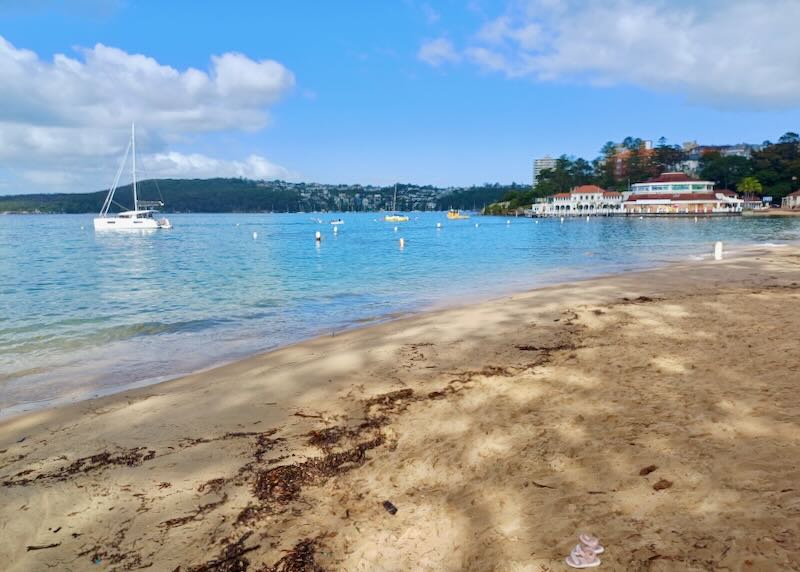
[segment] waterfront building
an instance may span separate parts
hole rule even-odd
[[[621,213],[623,194],[618,192],[605,190],[595,185],[584,185],[573,188],[569,193],[559,193],[541,200],[533,204],[531,212],[532,216],[540,217],[549,216],[577,216],[617,214]]]
[[[699,180],[684,173],[668,172],[650,180],[633,184],[630,191],[623,192],[607,191],[594,185],[585,185],[574,188],[568,193],[561,193],[538,200],[533,204],[528,214],[533,217],[602,215],[609,216],[624,216],[637,215],[641,216],[686,215],[727,215],[740,214],[745,206],[743,200],[732,190],[715,190],[713,181]]]
[[[781,208],[794,209],[800,209],[800,190],[791,193],[782,199],[781,204]]]
[[[653,215],[678,214],[734,214],[741,213],[744,203],[733,191],[725,190],[714,191],[714,181],[703,181],[680,172],[668,172],[650,180],[633,184],[629,193],[625,193],[623,208],[625,214]]]
[[[554,169],[556,165],[556,159],[548,155],[545,156],[545,157],[533,160],[533,186],[535,187],[538,181],[539,175],[543,170],[548,169]]]

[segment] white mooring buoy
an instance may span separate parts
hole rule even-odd
[[[723,243],[720,241],[716,241],[714,247],[714,259],[717,260],[722,260],[723,256]]]
[[[399,241],[399,245],[402,250],[403,248],[405,243],[404,238],[400,238]]]
[[[563,225],[564,219],[564,217],[561,217],[560,220],[560,221]]]
[[[316,242],[321,242],[321,233],[320,231],[316,231],[315,234],[315,238]]]
[[[506,224],[510,225],[511,223],[510,219],[509,218],[506,222]]]
[[[394,227],[394,232],[398,232],[398,230],[399,230],[397,226]]]
[[[694,218],[694,222],[696,223],[698,222],[698,218],[696,215]]]
[[[440,222],[437,222],[436,224],[436,228],[439,229],[441,229],[442,226]]]
[[[478,228],[479,227],[479,223],[475,223],[475,228]]]
[[[336,234],[338,233],[338,226],[334,226],[333,229],[333,233]]]
[[[252,234],[253,241],[254,240],[256,240],[258,236],[258,234],[255,230]]]

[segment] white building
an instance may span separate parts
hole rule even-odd
[[[790,209],[800,208],[800,190],[791,193],[782,199],[781,204],[781,208],[785,208]]]
[[[623,196],[620,192],[608,191],[594,185],[583,185],[573,189],[568,193],[559,193],[533,204],[531,214],[535,217],[560,216],[575,216],[619,214],[622,208]]]
[[[539,174],[546,169],[554,169],[556,165],[556,159],[547,155],[545,157],[533,160],[533,186],[535,186],[538,181]]]
[[[731,214],[742,213],[743,201],[732,191],[714,191],[714,182],[698,180],[684,173],[673,172],[663,174],[654,179],[631,185],[631,192],[625,194],[623,205],[626,214]]]

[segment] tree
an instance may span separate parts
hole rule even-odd
[[[762,184],[754,177],[746,177],[742,179],[737,187],[738,192],[743,195],[745,201],[751,201],[754,195],[760,195],[762,192]]]
[[[736,188],[741,180],[753,174],[753,166],[750,158],[739,156],[724,156],[715,151],[704,154],[700,159],[699,174],[702,179],[716,182],[722,189]]]
[[[677,168],[678,164],[685,160],[686,154],[681,147],[676,145],[670,146],[666,144],[666,139],[663,137],[659,139],[659,143],[654,152],[654,157],[653,161],[660,172],[672,171]]]

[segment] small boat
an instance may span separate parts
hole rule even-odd
[[[105,199],[98,217],[94,218],[94,230],[144,230],[167,229],[173,228],[167,218],[157,218],[158,211],[147,207],[158,206],[163,206],[163,201],[140,201],[137,192],[135,151],[135,128],[132,124],[130,141],[114,181]],[[109,215],[109,210],[113,202],[114,195],[129,152],[132,152],[132,173],[133,209],[120,212],[115,215]]]
[[[408,216],[395,212],[393,214],[385,215],[384,217],[384,221],[389,222],[406,222],[410,219]],[[392,211],[397,211],[396,210],[397,186],[395,183]]]
[[[389,222],[405,222],[409,221],[409,217],[405,215],[394,213],[396,214],[386,215],[384,217],[384,221]]]
[[[469,215],[462,214],[458,209],[450,209],[447,214],[447,218],[453,220],[459,220],[470,219]]]
[[[333,220],[329,223],[332,225],[339,225],[344,224],[344,221],[341,219],[335,219],[337,220]]]

